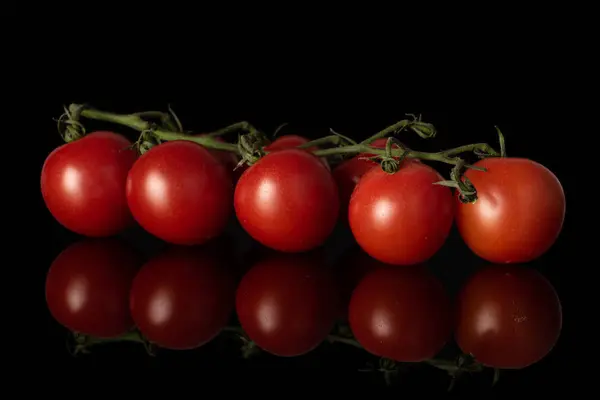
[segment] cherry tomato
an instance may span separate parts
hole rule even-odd
[[[142,155],[132,168],[127,178],[126,193],[129,206],[134,217],[145,230],[164,241],[180,245],[202,244],[224,232],[232,208],[233,188],[230,176],[222,164],[215,159],[206,148],[189,141],[171,141],[158,145]]]
[[[41,175],[41,192],[46,205],[53,216],[61,225],[78,234],[93,237],[106,237],[114,235],[133,224],[133,219],[128,208],[125,193],[125,182],[129,170],[137,158],[136,152],[128,148],[133,144],[123,136],[111,132],[99,131],[87,135],[82,138],[58,147],[45,160]]]
[[[373,156],[373,154],[366,154],[360,154],[339,164],[332,173],[338,187],[340,200],[340,221],[347,223],[348,219],[348,206],[353,190],[360,179],[366,172],[379,165],[379,163],[368,158]],[[374,141],[370,144],[371,147],[380,148],[386,148],[387,138],[382,138]],[[416,159],[410,159],[413,161],[420,161]],[[395,144],[394,149],[399,147]]]
[[[388,174],[380,168],[373,168],[360,179],[351,197],[349,207],[349,225],[358,244],[370,255],[381,262],[397,265],[406,265],[422,263],[428,260],[441,248],[448,236],[453,220],[454,205],[451,190],[447,187],[433,184],[444,179],[439,173],[429,166],[419,162],[403,161],[399,170],[393,174]]]
[[[243,174],[236,187],[234,197],[234,204],[237,217],[241,225],[248,234],[262,244],[273,249],[286,252],[298,252],[307,251],[322,245],[333,230],[338,216],[339,202],[336,185],[330,173],[317,157],[305,151],[297,149],[286,149],[267,154]]]
[[[132,281],[142,262],[138,254],[118,240],[112,239],[89,239],[73,244],[59,254],[52,264],[46,277],[45,290],[47,304],[51,314],[60,324],[73,331],[101,338],[115,337],[125,333],[134,326],[129,310],[129,293]]]
[[[135,279],[131,290],[130,305],[132,316],[141,333],[151,342],[168,349],[187,349],[196,348],[212,340],[226,325],[234,307],[235,289],[235,280],[229,266],[222,264],[219,258],[220,254],[211,250],[210,246],[206,245],[201,247],[172,247],[144,265]]]
[[[278,356],[296,356],[308,353],[324,341],[333,328],[339,300],[331,272],[322,266],[322,257],[317,257],[310,253],[295,255],[280,253],[271,253],[252,267],[242,280],[237,290],[236,305],[237,315],[242,327],[252,341],[265,351]]]
[[[366,275],[354,290],[349,307],[349,323],[356,340],[370,353],[402,362],[417,362],[432,358],[442,349],[452,335],[452,310],[449,299],[442,284],[424,266],[413,266],[405,268],[388,267],[377,268]]]
[[[531,261],[541,256],[554,244],[562,229],[565,213],[565,196],[560,182],[552,172],[540,164],[530,160],[518,158],[494,158],[482,159],[474,165],[486,168],[488,172],[469,170],[464,174],[473,184],[477,191],[478,198],[474,204],[463,204],[458,200],[456,219],[459,232],[469,248],[480,257],[494,263],[523,263]]]
[[[515,369],[527,367],[541,360],[552,350],[559,338],[562,325],[562,311],[559,299],[552,285],[539,273],[523,266],[497,265],[485,268],[475,273],[462,289],[458,299],[456,340],[463,352],[472,354],[479,362],[490,367],[506,369]]]
[[[270,144],[263,149],[268,152],[272,152],[278,150],[294,148],[309,142],[310,140],[301,136],[295,135],[286,135],[278,138]],[[319,149],[316,145],[305,149],[305,151],[311,152],[315,151]],[[329,164],[326,158],[320,158],[321,162],[330,170]]]
[[[234,183],[237,182],[243,171],[241,165],[238,169],[237,166],[240,160],[236,154],[232,152],[213,149],[208,149],[211,154],[218,160],[223,164],[226,170],[230,175]],[[226,142],[219,136],[211,138],[220,142]],[[207,134],[197,134],[193,136],[203,137],[207,136]]]

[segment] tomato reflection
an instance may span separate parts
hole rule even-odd
[[[452,335],[452,309],[449,298],[441,282],[423,265],[401,267],[395,266],[377,267],[362,278],[353,291],[348,309],[350,327],[357,341],[370,353],[402,362],[417,362],[432,358],[443,348]]]
[[[139,255],[118,239],[89,239],[78,242],[70,246],[58,255],[48,271],[45,288],[46,299],[49,310],[53,317],[61,324],[72,331],[102,338],[116,337],[130,330],[134,324],[129,311],[129,293],[132,281],[143,261]]]
[[[189,349],[198,347],[212,340],[228,322],[234,306],[235,286],[235,277],[232,267],[224,256],[220,242],[216,241],[203,246],[193,247],[181,246],[172,246],[145,264],[134,280],[130,297],[130,305],[132,316],[141,333],[151,342],[161,347],[171,349]]]
[[[538,362],[550,352],[558,340],[562,325],[562,310],[559,298],[554,288],[548,280],[538,272],[524,265],[490,265],[474,273],[462,288],[458,295],[456,341],[464,352],[473,354],[478,361],[491,367],[502,368],[522,368]]]
[[[286,254],[264,251],[263,255],[244,276],[237,290],[236,307],[238,318],[242,327],[252,341],[259,347],[272,354],[280,356],[298,356],[311,351],[324,341],[333,328],[339,301],[337,288],[331,270],[327,269],[320,251],[298,254]]]

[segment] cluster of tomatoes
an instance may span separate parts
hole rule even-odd
[[[334,266],[326,264],[321,249],[296,255],[261,249],[245,257],[244,265],[239,266],[226,255],[227,242],[216,240],[202,246],[171,246],[146,262],[120,239],[86,239],[70,246],[55,259],[47,275],[46,296],[48,307],[55,319],[70,330],[98,338],[116,338],[136,328],[148,341],[161,348],[180,350],[197,348],[209,342],[223,330],[231,319],[234,310],[243,331],[258,348],[278,356],[297,356],[307,354],[329,338],[337,320],[348,325],[356,341],[369,353],[401,362],[417,362],[433,359],[454,335],[459,347],[485,365],[498,368],[522,368],[537,362],[550,352],[559,337],[562,321],[560,301],[550,283],[534,270],[517,266],[495,265],[479,270],[464,285],[455,303],[450,300],[442,284],[427,268],[420,266],[399,268],[378,262],[359,249],[353,249]]]
[[[348,223],[355,239],[364,251],[379,261],[395,265],[412,265],[427,261],[443,246],[455,221],[466,244],[480,257],[494,263],[523,263],[538,258],[552,246],[561,231],[565,213],[565,199],[562,187],[555,175],[542,165],[527,159],[500,157],[486,158],[474,164],[488,171],[469,169],[465,175],[476,188],[478,200],[465,204],[447,187],[434,184],[444,179],[434,168],[416,159],[405,159],[397,173],[387,173],[365,154],[359,154],[331,169],[326,160],[315,157],[309,149],[294,148],[309,141],[299,136],[282,136],[266,147],[267,154],[250,167],[235,168],[239,160],[233,153],[209,150],[192,141],[180,140],[163,142],[139,157],[126,137],[110,132],[95,132],[58,148],[49,155],[43,167],[41,182],[42,194],[49,210],[59,222],[69,229],[86,236],[98,237],[114,235],[137,221],[146,231],[167,242],[179,245],[198,245],[222,234],[233,211],[244,230],[257,241],[273,250],[296,253],[312,250],[323,244],[340,220]],[[372,144],[376,148],[385,147],[385,138]]]
[[[282,136],[264,148],[268,153],[251,166],[237,167],[240,159],[232,153],[210,150],[186,139],[160,143],[139,157],[127,138],[112,132],[94,132],[54,150],[43,165],[41,187],[46,205],[57,221],[72,231],[91,237],[111,237],[136,222],[145,230],[175,247],[137,269],[135,258],[114,241],[91,241],[69,248],[58,257],[49,272],[46,289],[49,308],[57,320],[74,331],[101,337],[117,336],[136,326],[148,340],[164,348],[185,349],[197,347],[211,340],[225,326],[234,307],[243,330],[257,346],[275,355],[292,356],[307,353],[328,337],[339,315],[346,317],[355,338],[369,353],[399,361],[423,361],[436,355],[454,333],[459,347],[485,365],[501,368],[521,368],[538,361],[549,352],[558,338],[562,321],[560,304],[552,286],[540,274],[516,265],[538,258],[554,244],[562,228],[566,204],[561,184],[552,172],[532,160],[492,156],[475,163],[486,172],[470,169],[464,174],[477,189],[477,201],[465,204],[449,187],[434,184],[444,179],[434,168],[416,159],[404,159],[395,173],[387,173],[366,154],[359,154],[331,168],[327,161],[310,153],[316,149],[295,148],[309,141],[300,136]],[[480,257],[501,265],[481,270],[469,280],[453,307],[442,286],[421,264],[433,257],[444,243],[454,222],[467,246]],[[276,252],[257,261],[239,282],[222,265],[223,252],[212,252],[209,244],[223,233],[233,212],[243,229],[260,244]],[[346,223],[367,257],[347,280],[323,267],[315,255],[339,222]],[[376,148],[386,147],[384,139],[371,144]]]

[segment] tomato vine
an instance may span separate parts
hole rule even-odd
[[[565,198],[560,182],[549,169],[531,160],[507,157],[504,136],[497,126],[500,150],[481,142],[435,152],[423,152],[407,147],[396,135],[407,130],[426,140],[438,135],[433,125],[412,114],[359,142],[334,131],[312,141],[296,135],[275,138],[282,126],[269,136],[245,120],[209,133],[187,132],[172,109],[121,114],[98,110],[86,104],[70,104],[56,122],[65,145],[53,150],[42,167],[41,186],[44,202],[57,221],[72,231],[90,237],[111,237],[137,222],[144,230],[170,244],[184,246],[146,264],[141,273],[133,268],[138,259],[114,243],[82,244],[64,252],[48,273],[46,288],[48,306],[55,319],[70,330],[95,335],[74,334],[71,349],[73,354],[83,353],[96,344],[124,341],[142,343],[150,355],[158,348],[197,349],[223,331],[240,337],[244,358],[263,352],[281,356],[305,355],[322,342],[345,344],[380,358],[377,368],[388,382],[402,370],[420,364],[446,371],[454,381],[466,372],[480,372],[492,367],[521,369],[540,360],[554,347],[562,326],[562,308],[553,288],[543,278],[516,268],[494,268],[480,274],[461,292],[456,329],[443,286],[422,269],[388,268],[365,274],[372,261],[395,266],[422,266],[442,248],[454,221],[465,243],[477,256],[499,265],[521,264],[538,258],[552,246],[561,231],[565,213]],[[221,253],[204,252],[202,246],[223,233],[233,212],[242,228],[256,241],[279,254],[253,267],[238,285],[217,266]],[[299,259],[324,245],[342,215],[358,245],[369,258],[348,281],[352,295],[344,293],[346,304],[338,304],[336,284],[317,264],[322,257]],[[177,311],[168,324],[161,324],[148,311],[165,286],[186,288],[166,291],[175,294],[168,299]],[[65,294],[80,282],[70,279],[75,274],[81,282],[96,281],[86,289],[91,298],[86,313],[65,303]],[[134,143],[121,134],[107,131],[87,132],[82,119],[114,123],[140,132]],[[493,318],[500,328],[483,336],[477,321],[489,312],[487,304],[505,304]],[[452,329],[461,354],[455,359],[433,359],[448,342]],[[449,181],[421,160],[451,165]],[[239,326],[225,327],[232,308],[236,310]],[[83,259],[99,264],[99,268],[80,269]],[[265,325],[260,311],[268,305],[270,326]],[[471,165],[462,155],[468,152],[481,159]],[[529,319],[522,310],[535,316],[536,324],[517,325]],[[238,135],[234,144],[222,140],[225,135]],[[190,261],[192,256],[206,258],[201,264]],[[388,312],[390,305],[398,306],[399,312]],[[349,326],[333,324],[339,318]]]
[[[364,369],[360,369],[359,372],[380,372],[387,386],[394,384],[399,374],[419,365],[429,366],[446,372],[451,379],[448,388],[448,392],[453,389],[457,380],[465,374],[479,373],[489,370],[493,370],[493,377],[492,386],[498,382],[500,370],[488,368],[475,360],[472,356],[465,354],[459,354],[455,359],[437,358],[429,359],[422,362],[409,363],[405,362],[397,362],[389,358],[379,357],[377,368],[368,362]],[[67,338],[67,348],[72,356],[91,354],[91,348],[100,345],[108,345],[112,343],[125,342],[142,344],[147,354],[152,357],[158,356],[160,347],[148,341],[138,330],[136,329],[116,337],[110,338],[99,338],[74,332]],[[252,341],[239,326],[227,326],[222,329],[221,334],[233,334],[241,341],[240,354],[245,359],[251,359],[264,351]],[[361,350],[365,350],[354,338],[350,337],[340,329],[336,333],[328,335],[326,341],[331,344],[338,344],[347,345]]]
[[[95,109],[85,104],[71,104],[58,120],[59,129],[66,141],[76,140],[85,134],[85,129],[80,121],[80,117],[122,125],[141,132],[136,144],[139,152],[143,153],[163,141],[185,140],[194,142],[210,149],[233,152],[242,157],[239,166],[245,164],[252,165],[269,153],[264,148],[271,142],[266,135],[247,121],[240,121],[203,136],[193,136],[183,130],[181,123],[176,115],[170,107],[168,113],[157,111],[150,111],[128,114],[119,114]],[[474,143],[442,151],[429,153],[410,149],[395,138],[388,136],[397,134],[405,130],[410,130],[421,138],[428,139],[435,137],[437,132],[433,124],[422,121],[420,116],[408,114],[409,119],[400,120],[359,143],[352,140],[331,130],[332,134],[298,146],[300,148],[310,148],[316,146],[331,145],[336,147],[314,150],[313,154],[319,157],[354,155],[365,153],[370,154],[372,159],[380,160],[383,169],[390,174],[396,172],[401,161],[407,158],[441,162],[454,166],[450,175],[450,180],[437,182],[441,185],[455,188],[460,192],[462,202],[474,202],[477,198],[476,189],[469,180],[461,174],[466,169],[484,171],[486,169],[469,164],[457,155],[472,152],[481,158],[505,156],[503,135],[497,127],[501,149],[500,153],[487,143]],[[238,138],[237,144],[218,141],[216,137],[237,132]],[[386,147],[382,149],[369,146],[375,140],[389,137]],[[152,118],[160,120],[151,123]]]

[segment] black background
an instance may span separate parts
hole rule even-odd
[[[504,373],[499,384],[494,390],[506,393],[543,390],[555,391],[569,383],[565,370],[570,353],[570,309],[573,293],[569,269],[565,267],[572,221],[569,210],[573,183],[568,176],[562,158],[554,156],[563,150],[560,142],[551,139],[558,133],[553,125],[541,123],[549,119],[549,110],[519,114],[505,111],[465,110],[458,112],[445,112],[411,109],[391,104],[373,111],[360,107],[347,107],[341,110],[321,109],[316,112],[275,102],[266,107],[248,103],[243,107],[235,107],[222,100],[209,105],[188,100],[170,102],[187,131],[207,132],[240,120],[247,120],[265,132],[272,132],[282,122],[291,123],[282,133],[298,134],[312,138],[326,135],[329,128],[356,139],[362,139],[403,118],[406,112],[422,113],[423,120],[433,123],[438,130],[437,138],[426,141],[409,132],[402,133],[402,141],[414,149],[433,151],[475,142],[487,142],[498,148],[494,125],[499,125],[506,138],[508,156],[532,158],[552,170],[562,182],[567,198],[567,215],[562,234],[553,248],[534,264],[554,285],[562,301],[564,317],[562,336],[553,352],[541,362],[524,370]],[[141,346],[133,344],[117,344],[98,348],[91,355],[75,358],[69,355],[65,346],[66,330],[54,321],[45,307],[43,287],[46,273],[52,261],[66,246],[80,239],[57,224],[45,208],[38,188],[36,208],[39,212],[35,232],[37,262],[33,266],[36,313],[30,318],[36,327],[37,345],[39,367],[96,375],[110,371],[125,371],[163,376],[194,376],[194,382],[206,385],[282,386],[287,384],[289,388],[311,386],[351,389],[384,387],[381,375],[357,372],[367,359],[362,352],[339,345],[325,344],[309,355],[292,359],[286,359],[264,356],[248,361],[241,360],[238,354],[239,343],[226,337],[220,338],[199,350],[185,353],[163,351],[155,358],[148,357]],[[166,110],[167,101],[119,101],[117,96],[110,99],[94,98],[57,98],[55,102],[49,103],[36,147],[37,183],[45,156],[62,143],[52,118],[60,117],[63,104],[87,102],[99,109],[124,113],[155,109]],[[432,263],[451,290],[455,290],[474,268],[482,264],[463,244],[453,228],[451,237]],[[443,393],[449,379],[439,371],[422,370],[407,376],[406,381],[391,389],[399,392],[416,389],[422,392]],[[491,374],[468,378],[457,386],[456,392],[463,393],[488,390]],[[127,233],[124,237],[147,254],[151,254],[155,241],[138,231]],[[348,235],[338,232],[331,245],[332,259],[348,246]],[[88,130],[109,127],[135,138],[135,133],[114,125],[103,125],[83,120]],[[237,226],[229,230],[237,240],[249,240]],[[448,177],[449,166],[440,163],[438,170]]]

